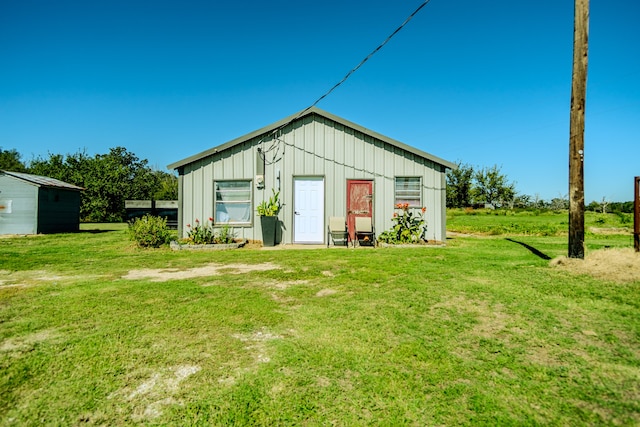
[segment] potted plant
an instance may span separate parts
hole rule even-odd
[[[257,213],[261,220],[261,224],[263,239],[263,246],[275,246],[276,231],[278,220],[277,215],[280,209],[279,197],[279,193],[272,189],[272,195],[269,199],[262,202],[257,206]]]

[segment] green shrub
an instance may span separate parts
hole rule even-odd
[[[143,217],[137,218],[133,221],[129,223],[128,230],[130,239],[136,242],[139,247],[151,247],[156,248],[168,243],[171,239],[172,233],[167,226],[166,218],[148,215],[144,215]]]
[[[235,238],[235,234],[232,228],[227,225],[222,226],[219,232],[215,234],[215,242],[221,244],[229,244],[234,242]]]
[[[626,225],[634,223],[633,222],[633,215],[631,214],[620,212],[616,212],[616,214],[619,218],[622,225]]]
[[[201,223],[196,217],[193,227],[191,224],[187,224],[188,232],[187,238],[185,239],[187,244],[203,245],[204,244],[229,244],[235,242],[235,234],[232,228],[227,225],[222,226],[219,230],[214,229],[213,224],[213,218],[209,218],[209,222]]]

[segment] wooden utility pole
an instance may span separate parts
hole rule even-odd
[[[569,182],[569,240],[568,257],[584,259],[584,137],[586,92],[588,52],[589,0],[575,0],[572,86],[570,114]]]
[[[640,252],[640,176],[635,177],[635,185],[634,208],[634,247],[636,252]]]

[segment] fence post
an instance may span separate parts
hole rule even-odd
[[[634,204],[634,247],[636,252],[640,252],[640,175],[635,178]]]

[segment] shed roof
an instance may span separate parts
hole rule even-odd
[[[36,175],[18,172],[6,171],[0,171],[1,173],[6,175],[35,185],[41,187],[61,188],[66,189],[78,191],[83,191],[84,188],[71,184],[52,178]]]
[[[457,169],[455,164],[423,151],[373,131],[325,111],[316,107],[312,107],[294,114],[274,123],[245,135],[215,147],[168,165],[167,169],[176,169],[188,164],[217,153],[256,137],[276,130],[304,117],[314,114],[328,119],[369,136],[382,141],[418,156],[444,166],[450,169]]]

